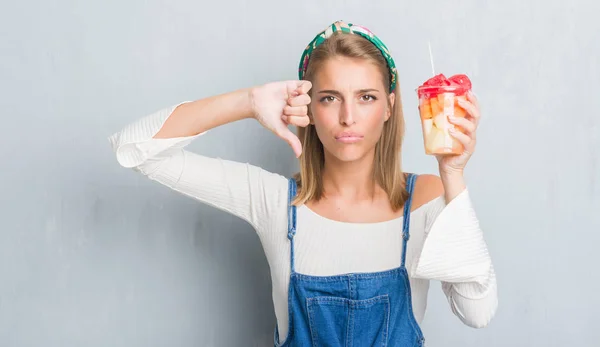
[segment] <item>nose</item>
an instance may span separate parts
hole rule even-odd
[[[340,114],[339,116],[340,124],[345,126],[349,126],[355,124],[355,116],[352,103],[348,102],[343,102],[342,106],[340,109]]]

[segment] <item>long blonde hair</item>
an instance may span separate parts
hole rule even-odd
[[[391,116],[384,124],[381,137],[375,147],[373,178],[383,189],[387,193],[393,210],[397,210],[402,207],[408,196],[405,187],[405,177],[401,169],[401,155],[402,141],[404,134],[404,119],[399,84],[395,89],[395,99]],[[316,73],[328,59],[340,56],[344,57],[361,59],[374,64],[379,68],[386,90],[389,90],[390,83],[389,76],[389,70],[385,59],[377,47],[366,39],[358,35],[336,32],[313,51],[306,71],[305,78],[313,83]],[[300,171],[294,177],[298,183],[298,193],[293,202],[294,205],[301,205],[312,199],[318,200],[323,197],[323,186],[322,177],[324,165],[324,149],[313,124],[304,127],[298,127],[298,136],[303,146],[303,154],[300,158]],[[392,107],[388,99],[388,107]]]

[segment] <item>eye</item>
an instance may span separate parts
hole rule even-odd
[[[361,96],[361,100],[367,102],[373,101],[378,99],[375,96],[371,95],[367,95],[369,94]]]
[[[331,96],[326,96],[320,99],[322,100],[319,101],[326,103],[330,103],[334,101],[335,101],[335,97]]]

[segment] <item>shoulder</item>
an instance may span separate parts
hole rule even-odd
[[[444,192],[444,188],[441,180],[439,176],[435,175],[427,174],[419,174],[416,179],[413,194],[412,210],[414,210],[441,196],[443,196]]]

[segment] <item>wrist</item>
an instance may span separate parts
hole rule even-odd
[[[439,173],[440,171],[440,176],[442,180],[446,180],[451,181],[464,178],[464,171],[462,170],[455,170],[451,169],[449,170],[440,168]]]
[[[463,177],[464,171],[463,167],[459,169],[455,168],[452,168],[444,167],[440,165],[438,168],[441,176],[450,177],[448,178],[455,177]]]
[[[440,176],[442,183],[444,187],[445,197],[446,203],[450,203],[453,199],[466,189],[466,183],[464,179],[463,170],[444,170],[440,169]]]
[[[245,110],[246,118],[256,118],[256,110],[254,100],[254,95],[255,89],[254,87],[250,87],[243,90],[242,91],[244,98],[243,102],[244,104],[243,109]]]

